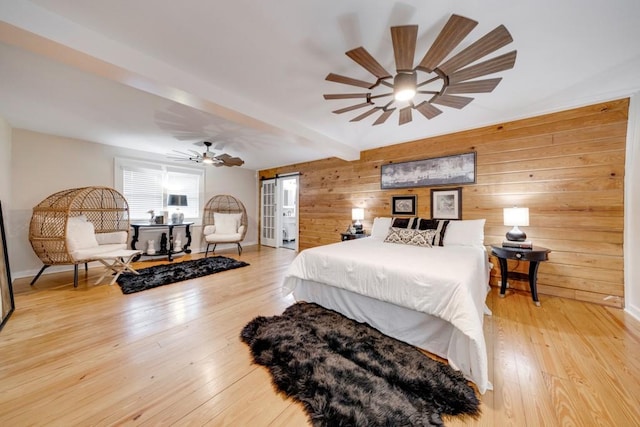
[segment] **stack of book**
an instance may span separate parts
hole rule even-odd
[[[533,246],[531,241],[512,241],[505,240],[502,244],[503,247],[508,247],[524,249],[532,249]]]

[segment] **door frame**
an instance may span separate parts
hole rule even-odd
[[[299,249],[299,221],[300,217],[299,202],[300,174],[297,172],[286,174],[278,174],[273,178],[269,178],[261,179],[260,188],[260,245],[278,248],[282,246],[282,238],[284,225],[282,220],[283,210],[282,198],[283,194],[282,186],[281,182],[285,180],[296,179],[295,203],[296,213],[296,227],[295,246],[294,250],[297,252]],[[273,240],[269,239],[268,243],[275,243],[273,244],[268,244],[263,240],[265,223],[264,218],[265,201],[263,192],[265,183],[271,181],[275,182],[274,190],[275,202],[274,223],[275,231],[273,236],[277,236]]]

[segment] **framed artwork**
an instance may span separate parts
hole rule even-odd
[[[389,189],[462,184],[472,184],[476,182],[476,152],[407,162],[382,165],[381,170],[381,189]]]
[[[392,215],[397,215],[414,216],[416,213],[416,204],[417,196],[413,195],[409,196],[392,196]]]
[[[2,242],[0,246],[0,327],[0,331],[5,324],[7,320],[14,310],[15,306],[10,273],[4,225],[2,213],[2,207],[0,202],[0,231]]]
[[[462,187],[451,189],[431,189],[431,219],[455,219],[459,220],[462,219],[462,208],[461,197]]]

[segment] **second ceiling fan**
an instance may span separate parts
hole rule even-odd
[[[486,93],[494,90],[502,78],[472,80],[480,77],[513,68],[517,52],[513,51],[476,64],[470,65],[513,41],[512,36],[502,24],[450,58],[446,59],[478,23],[473,20],[454,14],[449,19],[421,61],[414,68],[414,59],[418,28],[417,24],[391,27],[391,33],[397,74],[391,75],[363,46],[345,52],[350,58],[377,78],[374,83],[331,73],[325,79],[329,81],[369,89],[366,93],[324,94],[326,100],[361,99],[361,103],[332,111],[338,114],[369,107],[367,111],[350,120],[356,122],[376,113],[380,113],[373,125],[383,124],[398,108],[400,125],[412,122],[412,111],[416,110],[430,120],[443,112],[436,105],[461,109],[475,99],[461,94]],[[387,87],[390,91],[379,91]],[[420,98],[425,98],[420,102],[415,101]]]
[[[194,150],[187,150],[191,153],[184,153],[174,150],[174,153],[169,157],[173,160],[184,161],[190,161],[218,167],[223,166],[240,166],[244,164],[244,162],[241,158],[232,156],[228,154],[224,153],[217,155],[210,151],[212,143],[208,141],[204,141],[203,144],[206,148],[206,151],[202,153]]]

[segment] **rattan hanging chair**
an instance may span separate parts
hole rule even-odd
[[[81,217],[92,223],[95,230],[96,237],[102,233],[105,238],[107,233],[118,233],[126,232],[125,244],[128,240],[130,224],[129,219],[129,206],[124,196],[112,188],[94,186],[69,189],[52,194],[33,208],[29,231],[29,239],[33,249],[44,265],[31,282],[32,286],[47,267],[54,265],[74,265],[74,286],[77,286],[77,276],[78,264],[84,263],[86,271],[87,263],[96,259],[91,257],[83,259],[74,258],[67,241],[67,234],[69,218],[76,217]]]
[[[208,254],[210,245],[213,245],[213,253],[215,250],[217,243],[237,243],[239,256],[242,252],[242,247],[240,243],[246,236],[248,225],[247,213],[245,207],[241,201],[230,195],[216,195],[209,200],[206,204],[203,213],[203,235],[204,239],[207,243],[205,258]],[[239,218],[237,232],[221,235],[207,232],[213,228],[206,226],[216,226],[215,219],[216,214],[238,214]]]

